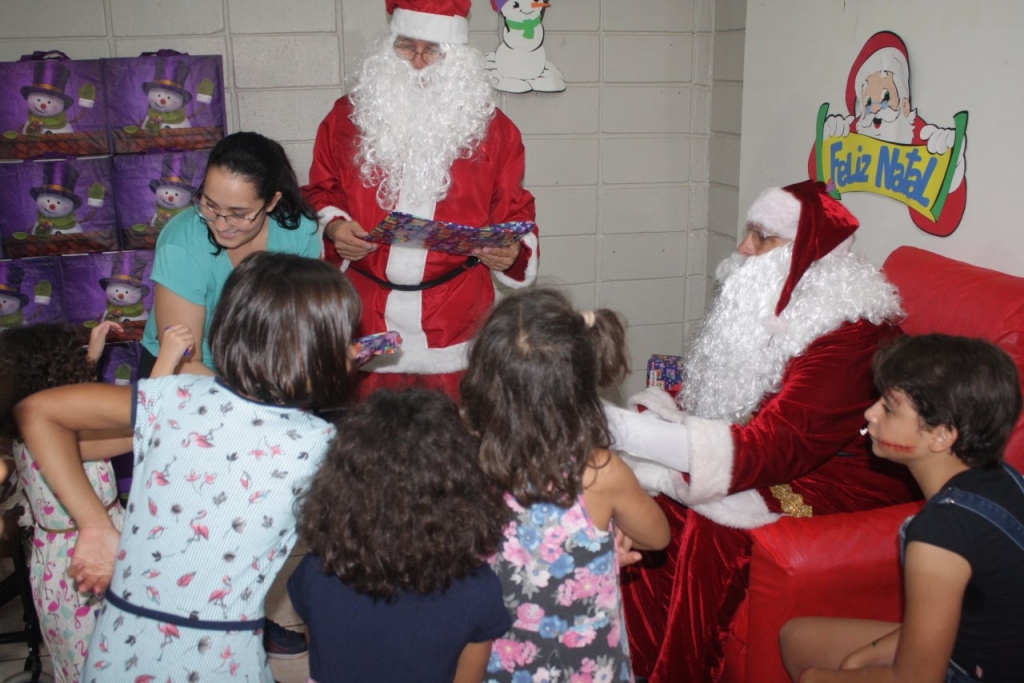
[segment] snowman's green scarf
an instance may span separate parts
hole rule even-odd
[[[538,16],[537,18],[520,22],[506,20],[506,25],[513,30],[522,31],[525,39],[530,40],[534,39],[536,27],[540,25],[542,20],[542,16]]]

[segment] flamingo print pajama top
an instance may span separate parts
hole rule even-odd
[[[213,377],[182,375],[139,381],[133,408],[135,471],[113,578],[90,645],[83,681],[193,681],[274,682],[262,644],[262,631],[241,624],[263,618],[264,597],[296,541],[296,523],[292,504],[320,463],[335,429],[330,424],[302,410],[253,402],[237,394]],[[217,630],[234,621],[237,630]]]

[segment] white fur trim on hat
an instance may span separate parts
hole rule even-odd
[[[802,208],[800,202],[793,194],[779,187],[765,189],[754,201],[748,210],[746,220],[748,225],[753,224],[765,232],[778,237],[791,240],[795,239]]]
[[[459,16],[448,16],[415,11],[395,7],[390,24],[390,31],[392,35],[400,35],[415,39],[438,43],[463,44],[468,43],[468,22],[466,18]]]
[[[871,75],[883,71],[891,73],[897,89],[897,94],[900,100],[910,97],[909,86],[909,67],[906,54],[896,47],[883,47],[869,56],[858,70],[855,82],[855,101],[856,111],[852,113],[857,116],[863,115],[861,97],[861,93],[867,78]]]

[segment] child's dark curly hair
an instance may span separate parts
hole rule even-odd
[[[0,331],[0,435],[10,438],[20,437],[13,414],[14,406],[25,397],[44,389],[96,380],[96,367],[88,361],[82,336],[72,328],[62,324],[50,323],[41,323],[28,326],[11,328]]]
[[[340,418],[336,437],[308,492],[299,501],[299,533],[312,553],[320,556],[325,572],[335,574],[350,587],[376,598],[390,599],[402,592],[414,591],[425,594],[445,589],[452,580],[464,577],[484,563],[484,558],[497,550],[503,527],[511,515],[500,490],[485,477],[478,463],[478,442],[465,430],[454,402],[442,393],[419,389],[401,391],[379,390]]]

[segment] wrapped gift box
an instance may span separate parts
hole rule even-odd
[[[51,156],[85,156],[109,153],[108,126],[102,60],[71,60],[62,53],[56,51],[23,56],[20,61],[0,63],[0,159],[26,159]]]
[[[650,356],[647,366],[647,385],[662,389],[674,396],[681,391],[683,382],[683,357],[673,355],[655,355]]]
[[[0,237],[5,257],[20,258],[53,254],[98,252],[118,249],[117,216],[112,189],[112,164],[109,156],[91,158],[17,162],[0,164]]]

